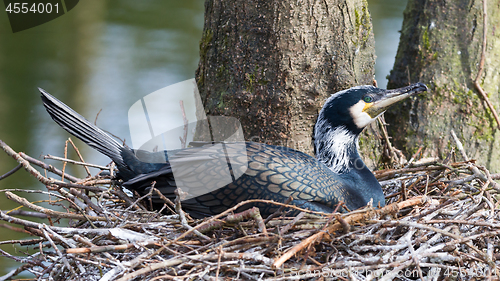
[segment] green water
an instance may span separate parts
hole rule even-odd
[[[84,0],[65,15],[47,23],[22,32],[12,33],[6,13],[0,10],[0,138],[17,151],[23,151],[36,158],[46,154],[63,155],[64,142],[69,136],[50,119],[41,104],[37,87],[41,87],[62,100],[83,115],[93,121],[101,109],[97,123],[101,127],[125,139],[131,140],[127,123],[127,111],[132,104],[145,95],[171,84],[193,78],[198,61],[198,48],[203,26],[204,3],[200,0],[167,1],[107,0]],[[381,87],[386,85],[385,77],[391,69],[398,43],[403,11],[407,1],[393,1],[369,0],[370,10],[373,16],[377,53],[376,77]],[[45,189],[22,169],[12,176],[0,182],[0,189]],[[108,159],[80,143],[79,147],[87,161],[100,164],[108,164]],[[17,163],[0,151],[0,175],[15,167]],[[29,238],[24,234],[0,227],[0,240]],[[1,257],[0,276],[15,268],[18,263]],[[18,206],[0,194],[0,205],[2,210],[8,210]],[[0,248],[12,254],[22,256],[22,252],[9,245],[4,245]],[[68,167],[71,174],[84,176],[83,169]],[[27,196],[31,200],[37,200],[37,196]]]

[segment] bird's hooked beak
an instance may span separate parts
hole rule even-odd
[[[410,96],[416,94],[423,92],[428,91],[428,89],[426,85],[422,83],[416,83],[409,86],[385,91],[380,98],[370,103],[366,103],[365,107],[363,108],[363,112],[367,113],[370,117],[374,118],[386,111],[389,107],[398,102],[405,99]]]

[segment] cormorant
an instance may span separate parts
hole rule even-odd
[[[182,206],[192,217],[199,218],[220,213],[242,201],[250,199],[268,199],[283,203],[291,196],[292,204],[315,211],[332,212],[341,201],[349,211],[365,206],[371,201],[374,206],[385,206],[385,199],[380,184],[363,162],[358,153],[358,138],[363,129],[395,103],[417,93],[427,91],[427,87],[420,82],[406,87],[392,90],[381,89],[371,86],[359,86],[335,93],[327,100],[319,114],[314,130],[314,146],[317,159],[299,151],[290,148],[259,143],[247,142],[243,145],[236,143],[224,143],[223,153],[203,153],[203,147],[191,147],[171,152],[166,163],[153,163],[147,160],[147,156],[159,153],[166,156],[168,152],[145,153],[146,157],[137,158],[137,152],[121,144],[66,105],[40,88],[43,103],[53,120],[68,132],[113,160],[118,168],[117,178],[122,186],[135,191],[142,195],[147,194],[153,183],[168,199],[175,199],[176,182],[171,163],[180,160],[185,166],[185,173],[192,182],[199,184],[200,188],[207,182],[206,175],[221,172],[210,165],[199,164],[200,158],[231,158],[248,165],[230,165],[232,182],[215,190],[201,191],[197,190],[198,194],[182,201]],[[264,217],[276,212],[277,206],[256,203]],[[164,202],[157,196],[153,195],[153,202],[160,208]],[[233,175],[243,166],[239,178]]]

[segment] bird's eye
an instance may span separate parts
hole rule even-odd
[[[370,96],[365,96],[363,99],[363,101],[367,103],[371,103],[373,100],[374,99]]]

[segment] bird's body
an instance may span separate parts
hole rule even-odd
[[[326,212],[332,212],[340,201],[344,202],[348,208],[355,209],[366,205],[370,198],[364,198],[362,192],[356,188],[364,185],[369,178],[371,184],[377,184],[375,177],[365,166],[363,174],[353,173],[337,174],[333,172],[325,165],[309,155],[286,147],[270,145],[260,143],[246,142],[244,151],[238,143],[224,143],[225,148],[231,159],[242,158],[241,164],[247,160],[248,166],[243,174],[232,182],[220,188],[183,201],[181,206],[194,217],[199,217],[217,214],[243,201],[251,199],[263,199],[284,202],[291,196],[293,199],[292,204],[315,211]],[[143,195],[151,186],[151,181],[156,180],[155,186],[165,195],[171,199],[175,198],[174,192],[176,187],[175,180],[170,165],[164,164],[159,171],[139,174],[129,180],[124,179],[123,186],[138,191]],[[193,161],[188,160],[189,165],[184,169],[191,181],[200,183],[199,189],[208,184],[204,179],[206,175],[220,172],[218,165],[210,166],[203,164],[202,171],[196,165],[192,165]],[[182,150],[181,155],[175,154],[169,158],[172,162],[178,159],[186,160],[186,155],[192,155],[197,158],[202,157],[198,151],[191,153],[200,147]],[[274,212],[280,206],[261,203],[253,204],[259,207],[262,215],[266,216]],[[383,194],[381,189],[369,194],[378,204],[384,205]],[[226,155],[222,151],[216,155]]]
[[[216,214],[226,210],[245,200],[252,199],[265,199],[283,202],[292,197],[292,204],[315,211],[332,212],[341,201],[349,211],[365,206],[370,200],[374,206],[384,206],[384,196],[380,185],[358,155],[357,144],[358,135],[370,121],[362,114],[356,118],[357,101],[360,97],[365,98],[365,105],[360,112],[364,113],[369,106],[365,94],[360,96],[359,91],[365,91],[376,99],[376,94],[385,90],[369,86],[368,90],[360,87],[357,94],[347,97],[353,101],[346,100],[345,93],[340,92],[330,98],[321,111],[315,129],[314,141],[317,159],[301,152],[285,147],[249,142],[243,143],[220,143],[220,153],[214,153],[213,144],[167,152],[139,152],[122,145],[67,106],[44,91],[40,89],[45,107],[53,119],[68,132],[112,159],[119,170],[118,178],[122,180],[122,186],[145,195],[152,185],[168,198],[175,199],[176,189],[181,183],[175,169],[182,171],[183,179],[187,179],[196,186],[195,191],[182,201],[183,209],[197,218]],[[211,175],[224,172],[216,165],[206,165],[211,161],[217,161],[232,158],[230,169],[232,180],[216,189],[211,188],[204,190],[204,186],[215,186],[206,180]],[[276,205],[256,203],[264,217],[278,209]],[[422,84],[416,84],[404,94],[425,91],[426,87]],[[157,163],[148,160],[161,156],[168,160],[164,163]],[[343,99],[344,105],[340,108],[331,106]],[[163,201],[157,196],[153,195],[153,201],[162,205]],[[138,152],[143,154],[139,161]],[[208,153],[206,147],[213,147]],[[374,105],[370,110],[376,112]]]

